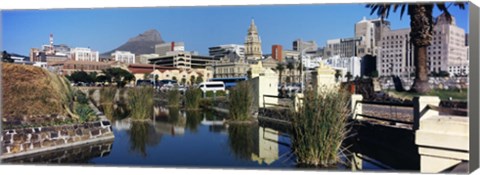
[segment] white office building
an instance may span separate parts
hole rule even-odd
[[[115,51],[115,52],[111,54],[112,60],[128,64],[135,64],[135,54],[127,51]]]
[[[353,78],[354,77],[360,77],[361,75],[361,57],[348,57],[332,56],[334,57],[330,57],[324,60],[326,65],[330,65],[332,67],[336,69],[344,70],[341,75],[345,75],[349,71]]]
[[[70,50],[71,57],[73,60],[80,61],[94,61],[98,62],[99,60],[99,52],[97,51],[92,51],[91,49],[87,48],[82,48],[78,47]]]

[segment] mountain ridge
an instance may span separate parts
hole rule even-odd
[[[128,51],[133,53],[136,55],[143,54],[147,54],[154,53],[155,51],[155,45],[164,43],[164,42],[159,32],[155,29],[150,29],[134,37],[128,39],[128,41],[115,49],[112,50],[101,54],[101,56],[105,57],[109,57],[113,52],[118,51]]]

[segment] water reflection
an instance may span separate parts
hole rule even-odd
[[[4,160],[2,160],[2,163],[11,163],[15,164],[20,163],[58,163],[58,164],[62,163],[73,164],[71,163],[82,164],[88,164],[92,163],[91,160],[95,158],[99,158],[108,156],[111,152],[112,148],[113,140],[103,142],[94,144],[90,144],[79,147],[75,147],[64,149],[46,152],[38,154],[27,156],[18,157]]]
[[[135,122],[131,122],[131,126],[129,130],[127,130],[127,132],[130,136],[130,150],[134,152],[138,153],[143,156],[147,156],[146,147],[149,146],[154,146],[159,144],[162,137],[162,135],[157,133],[155,129],[150,122],[137,122],[133,121]]]
[[[187,110],[186,113],[186,128],[190,130],[191,132],[196,133],[198,132],[198,127],[200,123],[201,123],[204,118],[202,114],[201,115],[201,111],[197,111]]]
[[[231,152],[236,158],[245,160],[249,160],[251,159],[251,155],[254,153],[254,149],[255,145],[254,140],[258,140],[258,135],[256,131],[258,130],[258,126],[254,125],[247,125],[237,124],[235,125],[229,125],[228,130],[228,142]]]
[[[229,125],[228,130],[229,139],[228,140],[231,152],[235,155],[236,158],[256,162],[260,165],[269,165],[273,163],[279,159],[279,154],[280,150],[279,147],[281,144],[279,132],[270,128],[260,127],[257,125]]]

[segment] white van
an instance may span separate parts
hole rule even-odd
[[[210,82],[204,82],[199,84],[198,87],[199,88],[204,92],[211,91],[225,91],[225,86],[223,82],[219,81],[212,81]]]

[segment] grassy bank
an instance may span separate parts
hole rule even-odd
[[[153,98],[154,89],[152,87],[142,86],[144,87],[131,88],[128,92],[128,101],[130,109],[130,117],[135,120],[145,120],[151,118],[153,115],[153,107],[154,103]]]

